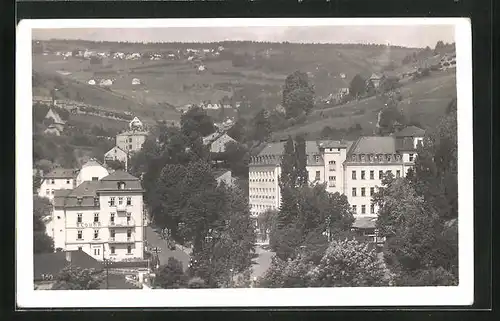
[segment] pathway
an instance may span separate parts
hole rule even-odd
[[[160,235],[150,226],[146,226],[145,229],[145,237],[148,243],[148,249],[153,247],[157,247],[161,248],[161,253],[159,253],[160,264],[162,265],[167,263],[169,257],[173,257],[181,262],[182,262],[183,268],[186,269],[189,263],[189,255],[185,252],[177,245],[175,250],[169,249],[165,240],[161,239]]]

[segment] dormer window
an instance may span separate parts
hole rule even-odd
[[[361,161],[364,162],[365,160],[365,155],[363,154],[359,157],[361,157]]]
[[[396,156],[396,160],[399,161],[401,160],[401,155],[397,154]]]
[[[352,155],[352,161],[356,161],[356,155]]]
[[[393,157],[389,154],[387,154],[386,157],[387,157],[387,161],[390,162],[391,162],[392,158]]]
[[[320,157],[318,156],[320,155],[315,155],[314,158],[315,158],[315,162],[319,162]]]
[[[94,206],[99,206],[99,198],[98,197],[94,197]]]
[[[119,182],[117,183],[118,189],[118,190],[122,190],[125,189],[125,182]]]
[[[78,205],[81,205],[83,200],[83,198],[81,197],[77,197],[77,201]]]

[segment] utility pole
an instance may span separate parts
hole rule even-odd
[[[114,263],[111,260],[104,258],[104,264],[106,271],[106,289],[109,289],[109,265],[111,265]]]

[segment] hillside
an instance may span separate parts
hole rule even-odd
[[[425,128],[431,128],[437,125],[439,118],[443,115],[448,104],[453,97],[456,97],[456,77],[454,72],[437,72],[428,77],[415,82],[409,82],[399,89],[404,99],[398,105],[408,121],[420,123]],[[368,135],[373,134],[376,128],[378,112],[384,107],[385,101],[378,97],[373,96],[359,101],[353,101],[346,104],[324,109],[316,110],[311,113],[304,124],[298,125],[273,134],[273,140],[285,139],[289,134],[293,136],[300,133],[305,134],[312,138],[318,135],[326,125],[335,129],[345,129],[359,124],[362,128],[362,133]]]
[[[188,104],[197,104],[203,101],[217,102],[226,97],[233,98],[233,102],[245,99],[260,107],[272,108],[281,101],[281,88],[287,75],[297,70],[307,72],[318,97],[325,97],[343,87],[348,87],[350,80],[357,74],[369,75],[391,64],[399,65],[404,57],[419,49],[373,45],[346,45],[257,43],[253,42],[226,42],[214,44],[132,44],[53,40],[42,43],[44,50],[33,50],[33,70],[43,79],[57,76],[64,83],[57,95],[118,111],[127,111],[146,119],[178,120],[179,114],[167,106],[182,106]],[[157,61],[144,58],[133,60],[107,58],[96,64],[91,60],[78,57],[57,55],[57,51],[69,51],[90,50],[110,53],[123,52],[147,54],[160,54],[167,57]],[[47,93],[53,86],[43,80],[34,85],[34,93]],[[89,80],[99,81],[103,79],[114,79],[113,83],[105,89],[89,85]],[[131,84],[134,78],[140,79],[141,86]],[[187,50],[197,50],[201,53],[194,56]],[[212,54],[221,45],[224,49]]]

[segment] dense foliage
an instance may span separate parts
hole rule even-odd
[[[285,79],[285,83],[282,94],[282,104],[285,109],[287,118],[294,118],[303,114],[307,114],[314,108],[314,88],[309,82],[307,74],[300,71],[296,71],[291,74]]]
[[[33,232],[34,236],[33,245],[33,251],[35,254],[42,253],[52,253],[54,250],[54,244],[53,240],[46,232],[46,227],[43,218],[48,216],[51,212],[51,204],[49,200],[45,198],[41,198],[37,196],[33,196]]]
[[[56,282],[51,289],[56,290],[87,290],[98,289],[104,280],[103,276],[100,272],[93,269],[85,269],[81,268],[71,265],[69,265],[60,272],[55,278]]]
[[[182,262],[179,261],[172,257],[171,256],[168,260],[167,264],[160,266],[159,270],[156,274],[155,282],[155,286],[159,286],[160,288],[169,289],[183,288],[187,285],[187,281],[186,276],[183,269]]]

